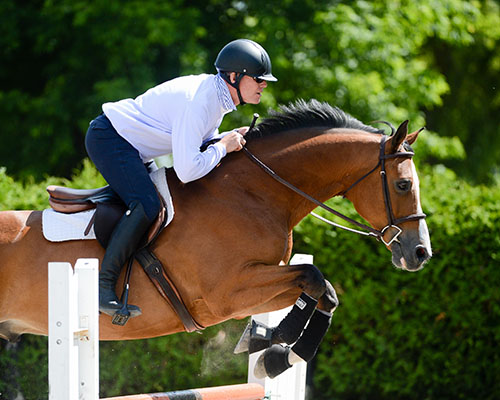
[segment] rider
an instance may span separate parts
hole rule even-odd
[[[116,226],[108,243],[99,274],[99,311],[112,316],[123,306],[115,293],[115,286],[122,268],[128,258],[132,256],[146,232],[161,210],[161,205],[156,189],[149,176],[151,166],[156,167],[153,158],[167,154],[173,154],[173,167],[179,179],[185,183],[201,178],[210,172],[227,153],[241,150],[245,142],[244,135],[249,128],[245,127],[218,134],[218,129],[225,114],[235,110],[237,105],[258,104],[268,81],[278,80],[272,75],[270,58],[264,48],[251,40],[239,39],[227,44],[219,53],[215,63],[218,75],[206,74],[179,77],[152,88],[136,98],[107,103],[102,106],[103,113],[92,121],[87,132],[85,143],[88,154],[109,185],[120,197],[128,208]],[[222,138],[218,142],[209,146],[204,152],[199,151],[202,144],[214,138]],[[128,305],[131,317],[142,314],[138,306]]]

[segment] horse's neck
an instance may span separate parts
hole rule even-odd
[[[376,135],[350,130],[337,129],[335,133],[322,134],[318,131],[312,133],[308,131],[295,131],[281,135],[274,140],[264,140],[260,145],[256,146],[256,155],[262,155],[262,160],[281,177],[311,196],[322,202],[339,194],[345,190],[365,173],[375,166],[378,157],[377,148],[378,139]],[[266,186],[266,190],[272,190],[279,207],[285,207],[289,210],[290,218],[290,223],[294,226],[311,211],[317,206],[277,182],[271,186]]]

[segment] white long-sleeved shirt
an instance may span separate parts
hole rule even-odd
[[[192,181],[203,177],[215,167],[226,154],[225,148],[220,142],[210,146],[202,153],[199,149],[202,143],[219,136],[218,129],[225,114],[236,108],[225,83],[219,75],[202,74],[180,77],[163,83],[150,89],[135,99],[128,99],[102,104],[103,111],[119,134],[138,150],[144,162],[165,154],[173,154],[174,168],[180,180],[184,182]]]

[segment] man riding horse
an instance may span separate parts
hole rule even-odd
[[[224,115],[247,103],[258,104],[268,81],[278,81],[272,74],[269,54],[258,44],[248,39],[238,39],[227,44],[219,53],[215,63],[218,75],[205,74],[180,77],[155,86],[136,98],[102,104],[103,113],[90,123],[85,142],[88,154],[109,185],[118,195],[128,208],[117,224],[107,245],[99,277],[99,311],[111,316],[123,307],[115,292],[115,286],[123,266],[136,250],[141,240],[159,213],[162,205],[149,173],[156,168],[153,158],[168,154],[173,154],[173,167],[179,179],[185,183],[201,178],[210,172],[227,153],[241,150],[245,143],[244,136],[249,127],[243,127],[222,133],[217,132]],[[141,315],[141,309],[137,306],[128,305],[131,317]],[[203,153],[200,149],[202,144],[219,137],[219,142],[209,145]]]

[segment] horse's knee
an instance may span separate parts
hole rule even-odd
[[[297,282],[299,287],[305,292],[316,299],[319,299],[325,292],[327,288],[324,277],[320,270],[315,266],[311,264],[303,264],[297,267],[301,267],[301,272],[297,278]]]
[[[320,298],[318,304],[318,308],[324,311],[328,312],[333,313],[338,305],[339,305],[339,301],[335,290],[332,285],[329,281],[325,280],[326,290]]]

